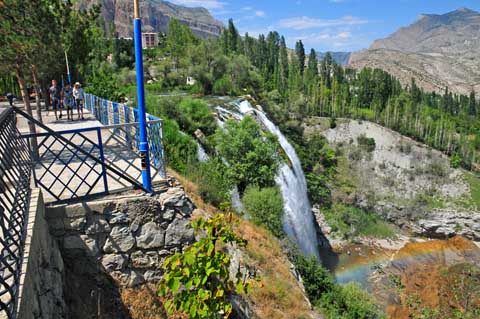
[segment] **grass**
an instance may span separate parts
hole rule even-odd
[[[334,180],[332,181],[336,189],[343,193],[348,195],[353,193],[357,190],[357,186],[358,182],[355,175],[352,172],[349,166],[349,162],[345,156],[339,156],[337,159],[337,169]]]
[[[477,210],[480,209],[480,178],[477,176],[471,173],[464,173],[465,179],[469,186],[471,191],[471,199],[472,203],[476,208]]]
[[[395,232],[394,227],[382,220],[378,216],[373,213],[354,207],[342,204],[334,204],[331,209],[324,211],[325,217],[333,232],[346,239],[351,239],[358,236],[363,236],[379,238],[391,238],[395,236]]]

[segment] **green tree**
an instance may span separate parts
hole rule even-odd
[[[305,64],[306,56],[304,46],[301,40],[300,40],[296,43],[295,47],[295,51],[297,59],[297,61],[300,73],[303,77],[304,70],[305,68]]]
[[[470,94],[469,101],[469,103],[468,114],[473,116],[477,115],[478,112],[477,107],[477,103],[476,99],[475,92],[473,89]]]
[[[192,319],[217,319],[230,317],[233,310],[228,298],[233,293],[241,294],[248,293],[251,285],[251,278],[243,278],[239,271],[235,280],[230,277],[229,269],[231,258],[223,251],[224,245],[235,244],[239,247],[245,247],[248,243],[234,233],[232,225],[232,215],[219,214],[207,219],[200,219],[191,223],[195,231],[204,233],[200,239],[182,253],[178,253],[166,259],[163,265],[165,272],[159,285],[159,294],[167,298],[165,306],[170,315],[176,311],[183,313]]]
[[[309,80],[311,80],[315,79],[318,75],[318,64],[317,55],[314,49],[312,47],[310,54],[309,53],[308,68],[308,72],[307,70],[309,77],[308,75]]]
[[[215,135],[215,140],[219,153],[229,164],[231,177],[234,183],[238,185],[241,192],[249,185],[256,185],[260,187],[266,187],[274,185],[274,177],[277,171],[279,164],[279,157],[277,151],[277,143],[275,137],[270,134],[263,133],[258,124],[251,117],[247,116],[239,123],[232,121],[228,121],[225,125],[224,129],[218,129]]]
[[[195,38],[191,30],[188,26],[184,25],[177,20],[172,18],[169,23],[167,35],[166,45],[168,50],[174,59],[174,63],[178,66],[180,59],[186,55],[188,47],[195,42]]]

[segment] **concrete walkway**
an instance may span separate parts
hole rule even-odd
[[[91,194],[97,194],[105,191],[105,181],[110,192],[124,189],[132,186],[129,182],[110,170],[106,170],[106,182],[103,178],[103,167],[71,146],[67,146],[53,136],[45,137],[39,136],[37,140],[41,162],[41,164],[37,164],[35,171],[36,176],[43,185],[45,201],[49,202],[57,200],[53,195],[63,199],[68,199]],[[89,130],[78,134],[61,134],[66,138],[101,161],[101,154],[98,145],[102,144],[105,163],[141,183],[140,159],[137,153],[127,146],[126,140],[114,134],[114,129],[107,129],[86,110],[84,110],[84,120],[78,120],[78,112],[74,109],[73,121],[68,120],[65,110],[61,119],[56,120],[53,111],[42,110],[43,123],[51,129],[57,132],[80,129]],[[17,126],[22,134],[29,134],[29,129],[27,120],[18,114],[17,119]],[[154,183],[164,184],[165,180],[157,172],[155,168],[151,166],[152,179]],[[41,128],[37,128],[37,133],[45,132]],[[36,119],[36,109],[32,113]],[[99,140],[99,130],[100,132],[101,144]],[[123,126],[120,130],[127,130]]]

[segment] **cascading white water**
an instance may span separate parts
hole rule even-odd
[[[197,159],[199,162],[203,162],[208,161],[209,157],[202,145],[201,146],[200,142],[196,141],[197,145]]]
[[[295,241],[306,255],[313,256],[320,260],[318,245],[317,234],[314,225],[313,216],[310,203],[308,198],[306,181],[300,161],[293,147],[281,132],[268,118],[263,112],[253,108],[248,101],[242,101],[238,106],[239,111],[244,115],[250,113],[254,113],[270,133],[274,134],[278,139],[279,143],[287,155],[292,165],[292,167],[285,163],[281,164],[275,180],[281,191],[284,203],[284,228],[288,236]]]

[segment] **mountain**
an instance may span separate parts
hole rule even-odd
[[[385,39],[375,41],[369,49],[352,54],[350,58],[349,65],[355,68],[370,67],[377,67],[385,70],[397,76],[403,84],[408,84],[413,76],[419,85],[428,90],[443,91],[447,85],[452,91],[460,93],[467,94],[473,89],[480,92],[480,36],[480,13],[466,8],[459,9],[442,15],[428,14],[420,15],[414,23],[407,27],[402,28]]]
[[[166,33],[170,19],[174,18],[189,26],[196,35],[203,37],[215,37],[219,36],[224,26],[221,22],[213,18],[207,9],[199,7],[193,8],[177,5],[166,1],[158,0],[145,0],[140,2],[140,12],[142,19],[143,32],[159,32]],[[133,14],[133,1],[129,0],[80,0],[78,5],[82,8],[87,8],[95,4],[102,4],[102,15],[107,23],[113,22],[119,37],[133,37],[133,26],[132,22]]]
[[[349,61],[351,54],[351,52],[329,52],[332,56],[333,59],[337,64],[342,65],[347,65]],[[327,52],[317,52],[317,58],[320,60],[322,60]]]

